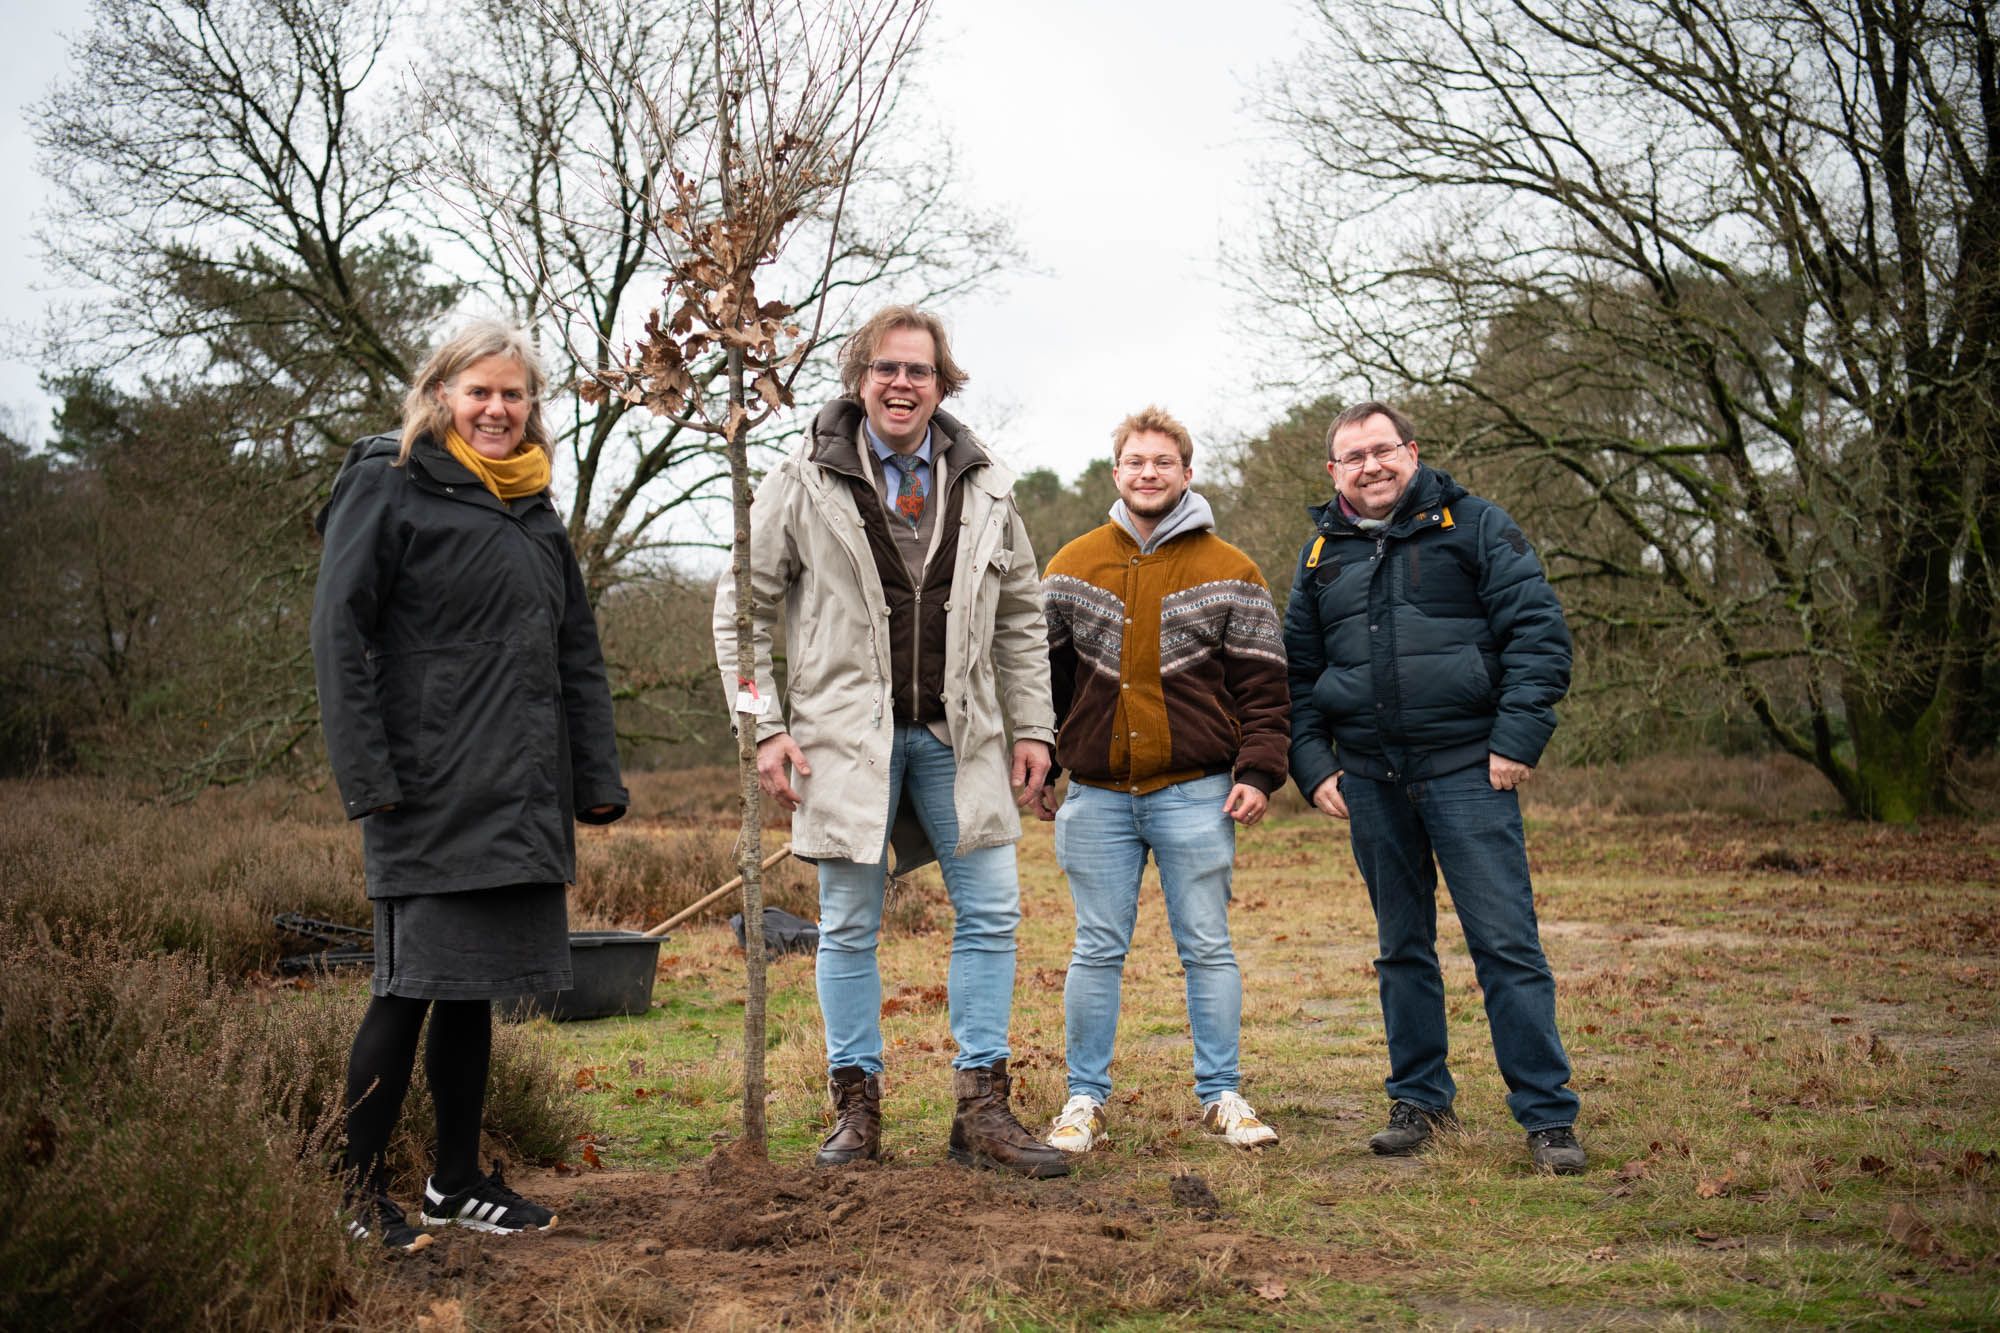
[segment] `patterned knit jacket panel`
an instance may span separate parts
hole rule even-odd
[[[1275,606],[1255,563],[1209,530],[1191,531],[1144,555],[1126,530],[1109,522],[1067,544],[1050,562],[1043,581],[1058,728],[1057,762],[1081,783],[1145,793],[1222,771],[1269,794],[1285,780],[1289,739],[1286,661]]]

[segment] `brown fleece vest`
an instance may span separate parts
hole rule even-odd
[[[953,466],[948,450],[936,448],[943,435],[934,435],[933,460],[944,458],[947,475],[945,506],[935,517],[939,529],[935,549],[921,577],[921,593],[905,557],[905,545],[892,531],[880,494],[865,477],[842,473],[860,514],[890,611],[889,620],[894,718],[901,723],[931,723],[945,718],[942,692],[945,671],[947,603],[955,569],[963,495],[962,482],[965,469]],[[937,512],[935,493],[926,509]],[[875,459],[864,456],[863,466],[875,466]]]

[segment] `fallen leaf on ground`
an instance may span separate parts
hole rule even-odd
[[[603,1164],[594,1144],[586,1143],[582,1147],[581,1154],[584,1165],[592,1170],[603,1170]]]
[[[1287,1294],[1288,1289],[1285,1282],[1275,1279],[1271,1279],[1255,1285],[1252,1289],[1255,1294],[1267,1300],[1275,1302],[1283,1300]]]
[[[1617,1251],[1613,1246],[1606,1245],[1594,1248],[1590,1251],[1588,1257],[1592,1262],[1607,1263],[1617,1260],[1619,1256]]]
[[[1887,1221],[1887,1232],[1895,1242],[1919,1257],[1930,1256],[1939,1248],[1936,1234],[1930,1225],[1913,1206],[1903,1203],[1893,1203],[1890,1208]]]
[[[1711,1250],[1727,1250],[1740,1249],[1746,1247],[1746,1240],[1743,1236],[1707,1235],[1697,1232],[1697,1242],[1703,1248]]]
[[[1873,1297],[1886,1308],[1891,1310],[1904,1308],[1915,1309],[1922,1309],[1928,1304],[1925,1299],[1908,1293],[1884,1291],[1872,1293]]]
[[[1649,1172],[1645,1160],[1636,1158],[1627,1161],[1614,1173],[1617,1179],[1624,1181],[1634,1181],[1645,1178]]]

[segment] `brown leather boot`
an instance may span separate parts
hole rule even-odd
[[[817,1166],[836,1166],[863,1160],[875,1160],[879,1157],[881,1083],[879,1075],[866,1074],[860,1067],[845,1067],[832,1071],[828,1085],[833,1100],[835,1117],[832,1131],[824,1140],[816,1155]]]
[[[1011,1082],[1005,1059],[988,1068],[955,1070],[953,1077],[956,1111],[950,1135],[949,1156],[961,1164],[1011,1171],[1034,1179],[1065,1176],[1071,1171],[1068,1155],[1037,1140],[1015,1117],[1010,1106]]]

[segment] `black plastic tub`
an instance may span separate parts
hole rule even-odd
[[[574,986],[568,990],[544,992],[497,1004],[505,1017],[518,1021],[542,1015],[559,1022],[644,1014],[649,1009],[660,946],[669,936],[651,936],[629,931],[572,931],[570,944]]]

